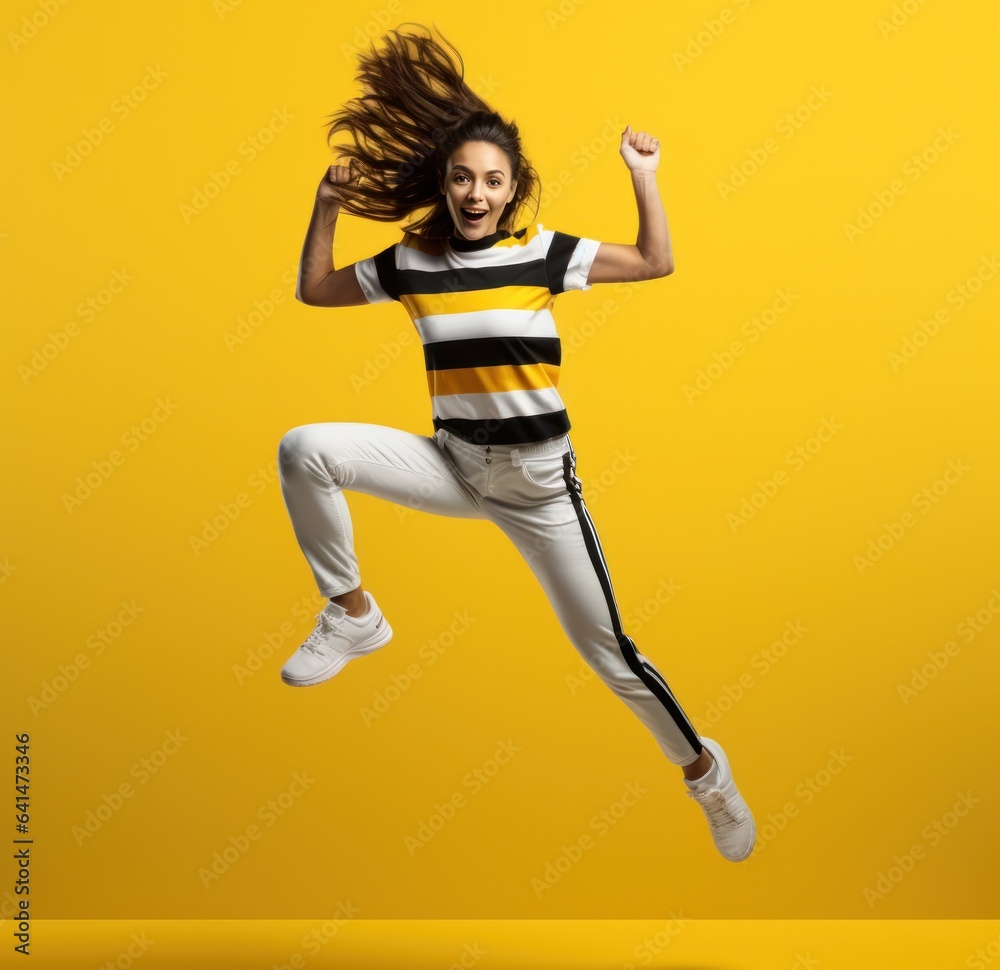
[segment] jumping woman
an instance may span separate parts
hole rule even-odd
[[[418,24],[419,32],[388,31],[383,50],[361,55],[358,77],[365,93],[332,115],[327,141],[346,130],[354,142],[339,149],[348,164],[329,165],[319,185],[299,267],[296,298],[309,306],[336,307],[399,301],[421,338],[431,399],[434,433],[427,437],[375,424],[336,422],[305,424],[285,433],[278,448],[281,489],[296,537],[326,603],[311,634],[282,667],[282,680],[292,686],[316,685],[336,675],[346,663],[388,644],[393,632],[370,592],[362,588],[345,490],[361,492],[433,514],[491,520],[511,539],[542,586],[569,640],[598,676],[649,729],[668,760],[682,768],[687,793],[704,808],[715,844],[726,859],[740,862],[752,853],[755,821],[735,785],[725,753],[715,740],[698,735],[664,678],[624,630],[605,557],[577,473],[568,415],[556,387],[562,351],[551,310],[556,294],[601,283],[655,279],[673,272],[671,245],[656,179],[660,142],[647,132],[622,131],[620,152],[635,191],[639,226],[635,245],[600,242],[531,224],[515,228],[539,178],[522,151],[517,125],[494,112],[464,81],[464,68]],[[334,232],[340,211],[395,223],[422,209],[428,212],[402,230],[402,239],[373,256],[336,269],[332,260]]]

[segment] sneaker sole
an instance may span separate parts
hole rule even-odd
[[[391,640],[393,632],[389,624],[382,618],[373,635],[350,648],[329,665],[306,680],[289,678],[282,670],[281,679],[287,685],[297,687],[313,686],[322,683],[336,675],[349,661],[371,653]]]
[[[718,742],[713,739],[702,737],[703,746],[708,747],[714,758],[725,768],[725,772],[733,779],[734,787],[736,784],[727,757]],[[756,829],[755,820],[748,806],[747,810],[751,820],[750,843],[748,850],[742,855],[738,857],[723,855],[725,859],[736,862],[743,861],[752,854],[756,840]]]

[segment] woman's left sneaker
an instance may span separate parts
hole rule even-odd
[[[708,819],[714,841],[721,854],[728,860],[736,862],[745,860],[752,852],[755,842],[755,823],[749,808],[737,789],[724,751],[714,739],[701,737],[701,741],[714,757],[715,763],[703,777],[693,780],[684,779],[689,795],[701,805]]]

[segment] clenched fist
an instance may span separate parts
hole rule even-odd
[[[318,187],[316,195],[318,201],[328,204],[335,204],[339,205],[345,196],[344,190],[340,188],[358,180],[353,176],[349,165],[334,164],[329,166]]]

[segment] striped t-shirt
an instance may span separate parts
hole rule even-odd
[[[408,312],[422,341],[435,430],[443,428],[476,444],[509,444],[539,441],[567,432],[571,425],[557,386],[562,351],[551,310],[556,295],[570,289],[590,289],[586,281],[600,242],[550,230],[536,223],[512,233],[504,228],[474,241],[453,235],[447,240],[429,240],[405,230],[402,240],[355,264],[358,281],[370,304],[398,300]]]

